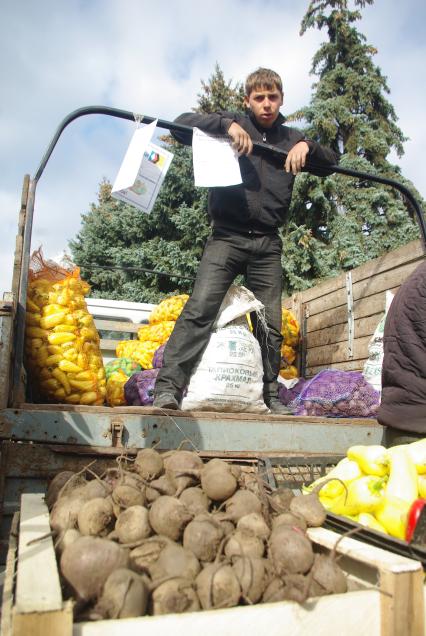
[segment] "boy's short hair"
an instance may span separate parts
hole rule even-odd
[[[245,93],[248,98],[252,91],[257,89],[264,88],[271,90],[276,87],[283,95],[282,81],[281,78],[277,73],[270,69],[260,67],[255,71],[249,74],[245,83]]]

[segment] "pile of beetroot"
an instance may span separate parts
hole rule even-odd
[[[134,462],[120,462],[100,477],[88,471],[93,478],[86,480],[81,473],[61,472],[51,481],[46,497],[65,593],[75,599],[75,615],[78,620],[93,620],[163,614],[287,600],[303,602],[308,598],[347,591],[346,577],[332,555],[316,554],[306,532],[307,527],[323,525],[326,513],[316,494],[294,496],[290,489],[266,490],[260,476],[217,458],[204,463],[197,453],[183,450],[160,453],[152,448],[139,451]]]

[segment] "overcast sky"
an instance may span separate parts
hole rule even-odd
[[[148,0],[0,0],[0,148],[0,207],[4,228],[0,235],[0,294],[11,289],[12,265],[23,174],[33,176],[56,128],[67,114],[77,108],[89,105],[105,105],[170,120],[195,105],[202,78],[207,81],[218,61],[227,79],[241,80],[258,66],[272,67],[283,76],[285,94],[284,115],[309,102],[313,77],[309,74],[312,56],[326,37],[325,33],[312,30],[299,37],[300,23],[309,0],[168,0],[157,2]],[[32,249],[42,245],[46,255],[51,258],[64,250],[80,229],[81,216],[96,199],[98,184],[105,177],[113,182],[134,129],[134,124],[102,116],[91,115],[75,121],[64,132],[39,182],[35,202]],[[387,78],[391,92],[389,98],[399,118],[398,125],[410,140],[405,143],[405,156],[398,161],[405,176],[413,181],[422,196],[426,198],[426,171],[424,167],[426,136],[424,120],[426,44],[424,33],[426,6],[424,0],[377,0],[373,6],[365,8],[357,27],[378,50],[375,61]]]

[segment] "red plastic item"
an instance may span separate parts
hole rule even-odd
[[[412,540],[417,524],[422,513],[423,509],[426,505],[426,499],[416,499],[411,506],[409,512],[408,511],[406,534],[406,541],[409,542]]]

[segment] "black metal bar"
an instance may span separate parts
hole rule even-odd
[[[105,106],[88,106],[76,110],[67,115],[63,120],[56,131],[43,157],[34,178],[35,183],[39,180],[58,140],[63,131],[71,122],[80,117],[91,114],[101,114],[132,121],[136,121],[136,115],[142,123],[147,124],[154,122],[155,118],[148,116],[140,116],[133,112]],[[426,248],[426,224],[423,213],[416,199],[407,187],[395,180],[344,168],[333,164],[326,171],[342,174],[363,180],[372,181],[393,187],[400,191],[412,207],[416,215],[425,248]],[[253,142],[254,152],[270,153],[276,157],[284,159],[288,156],[286,152],[272,145]],[[192,133],[192,127],[165,120],[158,119],[158,127],[167,129],[172,132]],[[324,167],[307,160],[305,171],[322,169]]]

